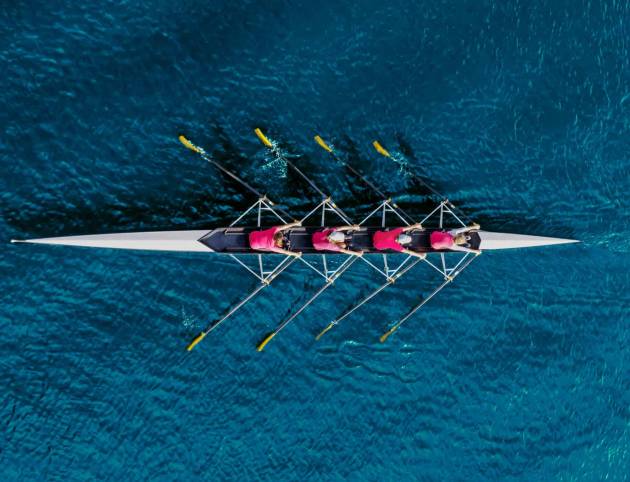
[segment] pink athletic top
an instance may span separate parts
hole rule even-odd
[[[430,236],[431,247],[436,250],[449,249],[454,245],[453,237],[450,233],[442,231],[433,231]]]
[[[330,242],[326,237],[335,230],[333,228],[329,228],[322,231],[315,232],[312,237],[312,242],[315,249],[319,251],[323,250],[340,252],[341,248],[334,243]]]
[[[278,231],[279,227],[273,227],[268,229],[259,231],[252,231],[249,235],[249,239],[250,247],[256,250],[278,252],[279,248],[276,247],[274,241],[274,236]]]
[[[403,227],[397,228],[387,231],[378,231],[374,234],[373,239],[373,246],[378,250],[388,250],[386,249],[402,252],[405,248],[395,240],[403,231]]]

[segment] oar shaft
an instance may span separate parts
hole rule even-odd
[[[259,198],[265,197],[271,206],[275,206],[276,205],[263,194],[241,178],[210,157],[204,149],[194,144],[184,136],[180,134],[179,139],[182,144],[189,149],[199,154],[206,161],[214,166],[223,173],[240,184]],[[286,211],[280,208],[274,207],[274,209],[290,219],[292,217]]]
[[[285,327],[302,312],[313,302],[328,288],[332,285],[332,281],[328,281],[305,303],[295,312],[288,318],[277,327],[274,331],[276,334],[282,330]]]
[[[437,288],[420,303],[413,308],[402,318],[392,327],[392,331],[397,329],[420,309],[439,292],[467,267],[477,256],[472,256],[454,273],[448,278]]]
[[[191,142],[184,136],[180,134],[179,139],[182,144],[189,149],[197,153],[205,160],[213,165],[222,172],[237,182],[260,198],[264,195],[241,178],[227,169],[219,163],[208,156],[204,149],[197,146]]]
[[[398,163],[401,168],[406,174],[414,179],[421,184],[436,196],[440,198],[446,202],[447,206],[459,212],[459,214],[469,222],[473,221],[460,209],[454,205],[442,194],[423,180],[423,179],[412,171],[405,165],[401,164],[401,162],[393,156],[385,149],[381,145],[378,141],[374,141],[373,145],[377,152],[386,157]]]
[[[269,285],[267,284],[261,284],[246,297],[237,304],[231,308],[227,314],[223,317],[214,323],[205,331],[206,335],[208,334],[230,317],[243,306],[247,303],[263,289]]]
[[[271,283],[276,277],[290,266],[298,258],[294,257],[286,256],[276,267],[263,281],[261,285],[259,286],[237,304],[229,310],[227,314],[217,321],[211,324],[207,329],[202,332],[188,345],[187,350],[190,351],[199,343],[211,332],[230,317],[254,297],[263,289],[271,284]]]
[[[393,326],[397,329],[399,327],[414,314],[420,309],[429,301],[451,281],[447,279],[437,288],[420,303],[413,308],[400,320]]]
[[[283,160],[286,164],[297,172],[311,187],[311,188],[317,192],[324,198],[329,197],[321,190],[320,190],[314,182],[296,166],[282,154],[275,144],[271,142],[261,130],[260,128],[255,128],[254,131],[257,136],[264,145],[268,148],[279,158]]]
[[[290,317],[281,324],[275,331],[278,332],[281,330],[303,311],[318,297],[327,289],[333,284],[335,280],[341,276],[359,257],[353,257],[332,276],[305,304]]]
[[[280,324],[274,331],[267,335],[263,341],[258,345],[257,350],[262,351],[272,338],[275,336],[291,322],[313,302],[327,289],[333,284],[335,280],[341,276],[358,258],[353,255],[352,259],[347,259],[344,263],[315,294],[294,313]]]
[[[310,185],[312,189],[319,193],[322,199],[326,199],[331,200],[331,205],[342,220],[348,224],[352,224],[349,217],[345,214],[346,213],[333,203],[329,195],[328,197],[313,181],[292,162],[286,158],[273,142],[272,143],[258,127],[254,131],[257,136],[265,146],[269,148],[278,158],[282,160],[297,173]]]
[[[405,169],[406,174],[415,179],[423,185],[428,189],[434,194],[443,199],[445,199],[443,195],[441,194],[431,186],[429,185],[422,179],[403,165],[401,165],[400,161],[391,155],[378,141],[374,141],[373,144],[374,147],[377,152],[385,157],[389,158],[396,162],[400,165],[401,169]]]
[[[236,175],[222,166],[222,165],[210,158],[206,155],[202,153],[202,158],[203,158],[225,174],[234,180],[238,182],[244,187],[259,197],[263,197],[262,193],[253,187],[241,178]]]
[[[318,188],[316,184],[307,176],[293,163],[285,157],[283,156],[284,161],[295,171],[310,185],[312,189],[319,193],[322,198],[328,197],[322,190]]]
[[[462,210],[456,206],[442,194],[435,189],[427,183],[419,176],[411,171],[405,167],[405,172],[411,177],[431,191],[434,195],[444,200],[445,204],[450,208],[458,212],[458,214],[462,217],[468,222],[472,222],[471,218]]]
[[[353,167],[346,162],[340,159],[337,155],[335,151],[317,134],[314,138],[317,143],[332,156],[334,160],[341,164],[349,170],[363,182],[374,191],[384,200],[388,197],[381,191],[370,181],[361,173]]]
[[[392,284],[393,281],[389,280],[371,293],[357,304],[336,319],[333,323],[337,324],[373,298],[382,291]]]
[[[366,185],[371,189],[383,200],[389,200],[389,197],[384,193],[362,174],[362,173],[352,166],[338,157],[335,151],[317,134],[314,138],[317,143],[332,156],[334,160],[342,165],[346,168],[362,181]],[[411,224],[413,223],[413,218],[398,206],[394,203],[393,205],[396,209],[405,220]]]
[[[384,284],[380,286],[357,304],[333,321],[321,332],[317,335],[316,340],[318,340],[328,331],[356,310],[369,301],[386,288],[392,284],[422,260],[418,257],[406,267],[397,273]]]
[[[406,167],[402,167],[407,174],[409,176],[415,180],[420,183],[434,194],[442,199],[446,199],[446,197],[430,185],[423,180],[420,176],[416,174],[405,166]]]
[[[413,261],[407,266],[392,277],[385,283],[379,287],[358,303],[335,320],[332,323],[337,324],[363,305],[368,302],[382,291],[392,284],[422,260],[418,258]]]

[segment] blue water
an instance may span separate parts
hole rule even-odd
[[[346,2],[78,2],[56,1],[6,2],[0,13],[0,125],[0,300],[0,479],[5,480],[563,480],[628,480],[630,472],[630,274],[630,212],[627,201],[630,182],[630,5],[620,1]],[[376,200],[311,141],[316,132],[333,142],[353,163],[418,216],[428,208],[421,189],[370,148],[376,137],[487,229],[579,238],[583,244],[485,254],[383,345],[377,338],[436,283],[435,273],[419,268],[316,343],[313,336],[334,316],[382,281],[358,265],[258,354],[254,348],[261,337],[320,286],[307,268],[294,265],[277,283],[213,333],[190,355],[183,350],[189,339],[255,286],[255,280],[231,261],[202,254],[155,254],[7,244],[8,239],[100,232],[214,227],[228,222],[254,199],[177,142],[181,131],[299,216],[318,198],[301,182],[272,164],[251,129],[261,126],[356,219]]]

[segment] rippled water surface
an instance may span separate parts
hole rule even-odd
[[[625,2],[407,2],[61,2],[6,2],[0,12],[1,105],[0,170],[0,378],[0,473],[2,480],[444,480],[628,480],[630,471],[629,266],[630,213],[626,199],[630,184],[630,8]],[[8,239],[134,230],[203,228],[226,224],[255,199],[177,142],[180,131],[298,215],[319,199],[307,186],[268,157],[251,130],[261,126],[357,220],[377,201],[311,141],[316,132],[333,142],[345,157],[417,216],[428,208],[423,190],[370,148],[376,137],[487,229],[576,238],[583,244],[485,254],[383,345],[377,338],[439,280],[420,267],[316,343],[313,336],[334,316],[382,282],[365,267],[355,267],[259,354],[254,347],[261,337],[319,287],[319,280],[297,265],[189,354],[183,349],[190,338],[255,286],[255,280],[231,261],[205,254],[160,254],[9,244]]]

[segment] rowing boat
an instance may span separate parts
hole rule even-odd
[[[363,251],[364,255],[359,257],[331,252],[315,251],[312,242],[312,234],[328,226],[353,225],[349,217],[307,176],[259,129],[255,129],[256,134],[266,148],[301,176],[321,197],[321,201],[301,219],[301,226],[287,230],[285,237],[289,250],[300,256],[279,255],[252,250],[249,245],[249,232],[271,226],[263,223],[264,215],[272,215],[285,225],[292,217],[237,175],[210,157],[203,148],[195,145],[183,136],[178,137],[183,145],[196,153],[258,197],[257,201],[238,217],[230,226],[206,230],[157,231],[56,237],[11,241],[25,243],[118,249],[207,253],[229,256],[257,278],[261,284],[221,317],[214,321],[187,346],[188,351],[192,350],[199,342],[248,302],[297,260],[305,264],[325,280],[321,288],[295,312],[285,319],[258,344],[257,351],[262,351],[269,341],[291,322],[358,260],[363,261],[386,279],[385,283],[348,309],[328,325],[317,335],[316,340],[421,262],[426,263],[443,277],[442,283],[402,317],[379,339],[383,342],[427,302],[453,280],[476,258],[476,254],[431,249],[430,236],[433,231],[446,229],[450,221],[459,226],[467,226],[464,220],[470,220],[447,199],[413,173],[405,172],[429,189],[440,200],[435,208],[420,221],[421,229],[410,232],[412,240],[409,250],[428,254],[424,259],[407,255],[399,262],[393,262],[389,253],[378,251],[371,245],[374,232],[386,228],[387,216],[395,216],[398,223],[408,226],[414,223],[413,218],[382,192],[361,173],[338,157],[334,149],[319,136],[315,136],[315,141],[339,163],[346,167],[381,198],[381,202],[350,233],[347,240],[348,248],[355,251]],[[578,240],[474,230],[469,233],[469,248],[480,251],[536,247],[573,243]],[[400,161],[375,140],[373,145],[377,152],[385,157]],[[255,225],[240,225],[248,216],[256,219]],[[335,268],[329,260],[330,256],[343,259]],[[271,268],[264,266],[270,259],[281,259]],[[337,217],[336,224],[328,224],[328,218],[332,215]],[[316,215],[319,222],[312,222]]]
[[[261,254],[249,247],[248,235],[251,231],[267,228],[250,226],[252,227],[227,227],[205,230],[158,231],[55,237],[25,240],[13,240],[11,242],[103,248],[158,251],[201,252],[220,254]],[[471,233],[471,247],[480,251],[536,247],[573,243],[577,240],[496,232],[480,231]],[[312,233],[323,229],[319,226],[304,226],[288,230],[289,250],[306,254],[322,254],[312,247]],[[363,251],[367,254],[383,254],[372,246],[371,240],[374,232],[383,228],[379,226],[361,227],[350,234],[348,243],[349,249]],[[409,248],[414,251],[430,253],[450,252],[446,250],[432,250],[429,240],[432,229],[411,234],[412,240]],[[337,254],[331,251],[329,255]]]

